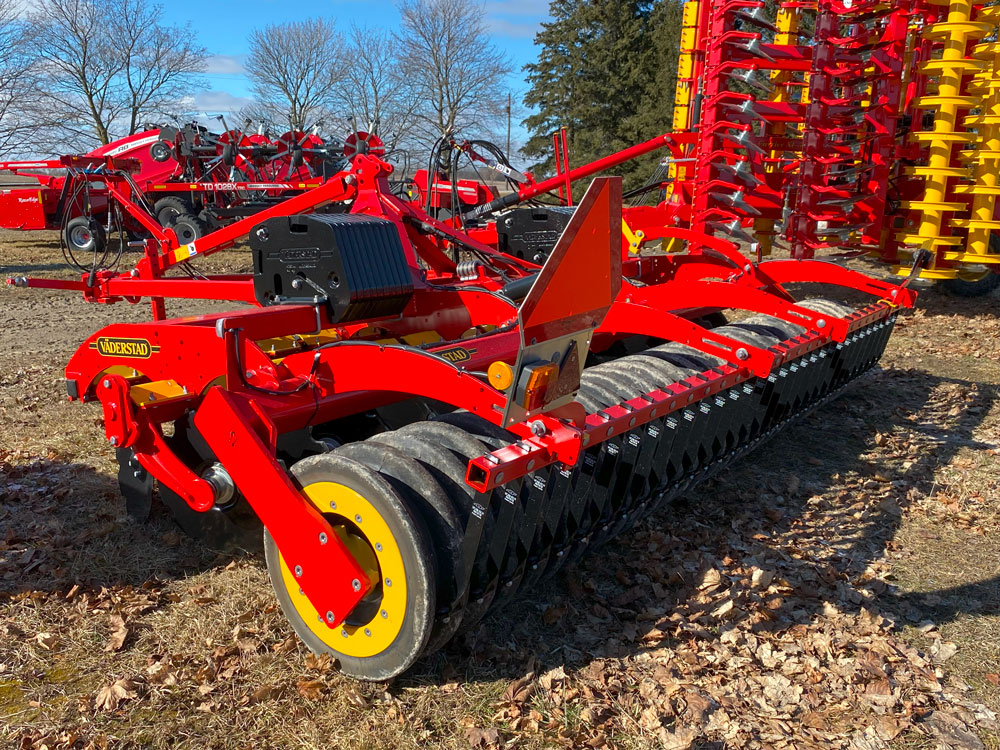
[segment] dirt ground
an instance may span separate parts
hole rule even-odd
[[[930,288],[899,325],[879,370],[686,499],[660,511],[623,538],[478,627],[392,684],[360,684],[343,678],[297,643],[273,599],[261,557],[211,554],[182,536],[163,512],[144,524],[128,519],[117,491],[113,453],[104,440],[99,408],[66,402],[61,369],[80,341],[105,323],[146,320],[147,307],[86,305],[77,294],[3,288],[0,301],[0,746],[15,748],[516,748],[571,747],[659,748],[1000,748],[1000,297],[961,301]],[[70,276],[50,235],[0,234],[0,275]],[[218,263],[238,267],[247,257],[231,250]],[[175,314],[212,306],[189,302],[169,307]]]

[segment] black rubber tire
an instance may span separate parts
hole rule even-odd
[[[208,234],[208,227],[205,221],[193,214],[180,214],[173,219],[170,228],[173,229],[180,244],[188,244]]]
[[[63,240],[72,253],[102,254],[106,248],[107,242],[106,232],[102,224],[94,218],[83,216],[79,216],[68,221],[63,232]]]
[[[335,451],[303,459],[292,466],[291,473],[300,487],[322,482],[333,482],[351,488],[372,504],[388,527],[399,550],[406,576],[406,613],[398,633],[389,646],[377,654],[361,657],[344,654],[320,639],[304,621],[292,602],[283,580],[279,551],[268,531],[264,532],[265,559],[274,590],[283,611],[296,633],[311,651],[318,654],[328,653],[338,661],[341,671],[347,675],[366,680],[386,680],[401,674],[419,658],[431,636],[435,610],[434,552],[424,523],[384,477],[362,464],[339,455]],[[330,629],[332,635],[339,629]]]
[[[170,226],[176,217],[183,214],[194,214],[195,210],[193,204],[189,201],[183,198],[176,196],[166,196],[157,200],[154,204],[153,209],[156,220],[164,227]]]
[[[832,316],[843,317],[855,311],[855,307],[846,303],[823,298],[812,298],[798,302],[799,306]]]
[[[455,426],[471,434],[487,445],[490,450],[495,450],[513,443],[518,439],[516,435],[491,422],[469,411],[461,410],[441,415],[432,420]]]
[[[151,159],[156,162],[161,163],[168,161],[173,157],[173,150],[169,144],[163,141],[157,141],[149,146],[149,154]]]
[[[966,298],[984,297],[1000,287],[1000,273],[990,273],[977,280],[971,281],[958,278],[945,280],[941,282],[942,287],[951,295]]]
[[[376,435],[370,440],[393,446],[424,464],[456,505],[464,535],[474,505],[480,495],[464,481],[468,461],[465,457],[470,449],[481,443],[470,435],[447,425],[427,421],[414,423],[397,430]],[[482,537],[470,576],[470,585],[473,591],[483,590],[483,602],[470,599],[466,604],[462,616],[462,625],[468,625],[482,617],[492,600],[493,592],[484,593],[490,579],[488,545],[484,542],[493,536],[495,508],[485,514]],[[479,455],[486,451],[484,446]]]
[[[698,373],[699,369],[690,359],[678,353],[672,344],[668,343],[656,346],[642,352],[641,356],[653,357],[663,360],[669,364],[685,372],[685,378]]]
[[[417,461],[391,446],[373,441],[349,443],[337,449],[337,454],[364,464],[384,476],[396,490],[421,516],[428,530],[435,551],[437,588],[436,597],[438,605],[446,605],[456,600],[461,593],[459,588],[463,580],[462,571],[463,562],[462,547],[464,528],[452,503],[442,487],[428,470]],[[461,616],[448,618],[447,622],[436,617],[433,632],[425,648],[429,654],[442,646],[453,636],[461,622]]]

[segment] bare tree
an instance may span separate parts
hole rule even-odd
[[[162,8],[145,0],[40,0],[37,11],[31,18],[48,107],[54,115],[52,125],[65,133],[69,141],[96,140],[104,145],[117,136],[136,132],[144,116],[150,116],[189,93],[204,65],[205,50],[193,43],[189,28],[167,27],[162,24]]]
[[[190,93],[192,79],[205,68],[206,50],[190,41],[193,36],[189,24],[182,27],[168,27],[161,24],[162,10],[160,5],[151,6],[144,0],[118,0],[117,5],[122,13],[111,22],[113,36],[121,47],[120,53],[124,63],[122,79],[129,134],[136,133],[142,124],[142,118],[161,110],[167,105]]]
[[[348,57],[351,63],[345,71],[339,87],[338,110],[355,120],[358,128],[365,128],[374,123],[378,123],[378,132],[390,152],[408,137],[419,100],[400,62],[392,35],[380,29],[365,29],[354,26],[351,31],[348,47]]]
[[[25,28],[17,18],[18,3],[14,0],[0,0],[0,155],[5,155],[22,147],[22,140],[25,136],[26,126],[23,116],[23,106],[32,92],[27,80],[27,73],[31,64],[30,46],[24,43]]]
[[[505,127],[506,89],[504,78],[514,70],[511,60],[491,42],[484,22],[485,6],[466,0],[401,0],[402,30],[396,38],[401,59],[405,60],[406,74],[421,103],[416,116],[431,139],[475,126],[478,133],[500,131],[501,120]]]
[[[324,19],[310,19],[304,21],[270,25],[252,32],[249,39],[249,55],[246,65],[247,73],[253,83],[253,92],[267,108],[288,111],[291,126],[301,129],[327,114],[335,98],[335,90],[347,65],[344,40],[335,29],[333,21]]]

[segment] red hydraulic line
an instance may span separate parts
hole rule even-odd
[[[558,176],[562,175],[563,169],[562,167],[560,142],[558,133],[553,133],[552,137],[553,139],[554,158],[556,175]],[[566,203],[565,190],[564,186],[560,185],[558,189],[558,194],[561,202]]]
[[[690,142],[692,137],[688,134],[667,133],[571,170],[538,183],[523,186],[517,193],[511,193],[474,208],[464,214],[465,219],[474,219],[522,202],[570,183],[613,167],[673,143],[680,145],[682,140]]]
[[[570,174],[567,133],[564,127],[560,129],[560,137],[562,145],[562,154],[564,169],[566,200],[566,205],[573,206],[573,200]]]

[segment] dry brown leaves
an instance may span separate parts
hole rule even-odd
[[[95,709],[102,711],[116,711],[123,702],[136,698],[139,694],[140,684],[132,679],[121,678],[110,685],[101,688],[94,700]]]
[[[104,650],[109,652],[118,651],[122,649],[129,632],[121,615],[117,614],[112,614],[109,618],[111,632]]]
[[[564,642],[591,656],[540,668],[509,682],[492,718],[500,732],[538,734],[567,747],[613,747],[619,737],[642,735],[651,746],[682,749],[706,743],[748,748],[781,747],[880,750],[904,733],[919,733],[953,750],[980,749],[979,732],[1000,730],[995,714],[971,698],[967,684],[950,679],[944,669],[960,647],[938,636],[935,623],[922,623],[928,646],[917,650],[901,638],[901,622],[880,605],[880,597],[892,598],[890,541],[878,539],[876,524],[915,507],[916,466],[934,433],[915,432],[906,437],[881,432],[874,438],[880,461],[895,460],[909,472],[903,481],[875,471],[834,475],[830,487],[819,493],[810,477],[791,474],[773,478],[744,472],[744,486],[711,487],[701,493],[698,507],[686,506],[664,525],[651,524],[634,534],[617,555],[614,549],[567,580],[570,598],[547,605],[541,619],[553,634],[549,642]],[[975,390],[945,385],[929,401],[943,422],[956,402]],[[912,606],[904,611],[918,623],[927,615]],[[964,498],[964,513],[976,499]],[[956,514],[951,520],[971,530]],[[754,511],[732,511],[742,505]]]

